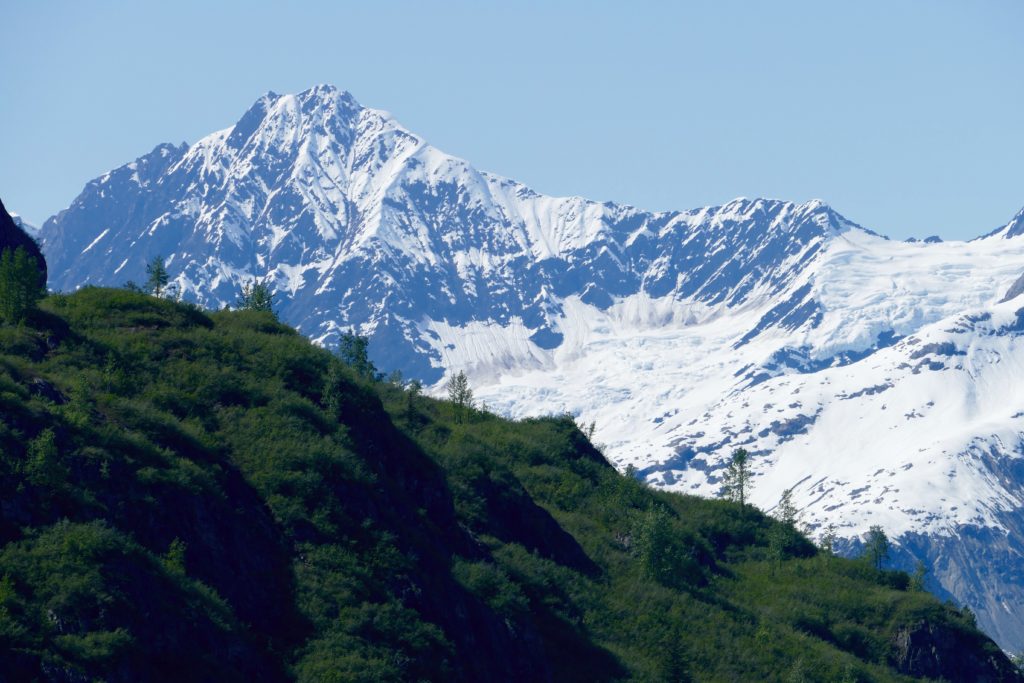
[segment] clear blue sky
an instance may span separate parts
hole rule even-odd
[[[385,109],[433,144],[485,169],[523,181],[543,193],[625,202],[650,209],[692,208],[741,196],[766,196],[797,200],[823,198],[852,220],[896,238],[934,234],[964,239],[1005,224],[1024,203],[1024,3],[1020,0],[937,0],[630,2],[316,2],[277,4],[254,2],[39,2],[0,0],[0,196],[11,209],[38,223],[69,204],[88,180],[163,143],[191,141],[232,124],[263,91],[294,92],[324,81],[349,90],[365,105]]]

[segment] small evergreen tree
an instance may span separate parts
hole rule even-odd
[[[693,680],[687,670],[688,661],[682,646],[684,635],[680,626],[676,625],[670,632],[666,643],[662,646],[661,653],[658,663],[658,680],[667,683],[688,683]]]
[[[346,384],[345,374],[337,361],[330,363],[322,392],[322,403],[329,414],[335,419],[341,419],[342,407],[344,401],[344,395]]]
[[[161,255],[156,255],[146,267],[147,278],[146,285],[146,289],[154,295],[158,297],[162,296],[168,282],[168,274],[165,265],[165,261]]]
[[[40,271],[37,264],[27,250],[21,246],[13,250],[7,248],[0,253],[0,321],[16,324],[22,322],[27,314],[45,294]]]
[[[358,376],[367,380],[376,380],[380,378],[375,366],[368,356],[368,347],[369,341],[368,337],[357,334],[353,328],[351,330],[342,334],[339,343],[337,355],[341,361],[353,369]]]
[[[419,397],[422,393],[422,384],[419,379],[414,379],[407,385],[406,400],[406,413],[407,417],[411,417],[415,415],[416,407],[416,403]]]
[[[887,537],[881,526],[877,525],[872,525],[869,530],[866,537],[865,548],[865,552],[866,556],[877,570],[881,570],[884,561],[888,558],[890,545]]]
[[[447,383],[446,387],[449,394],[449,399],[460,408],[469,409],[473,409],[473,391],[469,386],[469,378],[466,377],[466,373],[460,370],[457,374],[452,376]]]
[[[458,373],[450,378],[446,386],[449,400],[461,408],[466,408],[470,409],[474,407],[474,403],[473,392],[469,385],[468,379],[464,372],[460,370]]]
[[[446,387],[449,400],[454,404],[455,421],[461,422],[464,418],[466,412],[474,408],[474,402],[473,393],[469,385],[467,377],[464,372],[460,370],[457,374],[452,376],[447,383]]]
[[[237,307],[241,310],[248,310],[263,311],[273,313],[273,293],[268,283],[265,279],[254,279],[249,282],[244,284],[237,301]]]
[[[773,524],[768,531],[768,558],[772,566],[772,574],[774,575],[776,569],[781,568],[791,536],[792,530],[788,527],[782,524]]]
[[[775,510],[775,518],[795,531],[800,516],[800,513],[793,502],[792,497],[793,493],[792,488],[783,491]]]
[[[773,517],[780,523],[771,526],[768,532],[768,556],[773,565],[772,572],[781,567],[782,561],[786,558],[786,553],[795,539],[797,531],[796,526],[799,520],[800,514],[792,500],[792,488],[783,491],[779,501],[775,508]]]
[[[749,454],[744,448],[738,448],[733,452],[723,478],[723,493],[725,497],[739,503],[741,507],[745,506],[751,475],[749,468]]]
[[[834,523],[830,523],[825,528],[820,540],[820,548],[823,556],[826,560],[832,558],[834,555],[837,536],[836,528]]]

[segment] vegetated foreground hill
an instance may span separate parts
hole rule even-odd
[[[908,576],[821,553],[789,527],[734,504],[653,491],[610,467],[568,417],[512,421],[421,396],[397,384],[370,380],[266,314],[249,311],[212,313],[131,292],[88,288],[75,294],[50,296],[25,326],[0,329],[0,680],[304,680],[862,680],[1020,681],[999,647],[975,628],[971,615],[910,587]]]

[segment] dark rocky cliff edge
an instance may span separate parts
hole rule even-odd
[[[45,285],[47,278],[47,265],[43,254],[33,238],[18,226],[17,226],[0,200],[0,252],[10,249],[14,250],[20,247],[24,248],[36,261],[42,276],[42,284]]]

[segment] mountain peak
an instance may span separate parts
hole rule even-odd
[[[1003,238],[1013,238],[1024,234],[1024,208],[1023,207],[1003,229]]]
[[[312,134],[319,134],[340,142],[349,141],[353,136],[352,131],[364,109],[351,94],[332,85],[320,84],[296,94],[280,94],[270,91],[258,98],[247,111],[229,131],[223,143],[229,148],[238,151],[251,142],[258,142],[257,146],[263,148],[300,143]]]
[[[360,111],[364,108],[349,91],[327,84],[319,84],[294,95],[279,96],[279,98],[294,98],[300,105],[304,113],[310,114],[317,111],[321,111],[328,115],[339,113],[350,115]]]
[[[1008,239],[1017,237],[1024,234],[1024,207],[1014,215],[1014,216],[1008,223],[973,240],[985,240],[991,238]]]
[[[331,84],[321,83],[312,86],[296,93],[280,93],[270,90],[259,97],[254,105],[263,102],[276,102],[284,98],[294,98],[302,102],[315,101],[325,102],[335,100],[341,100],[360,106],[351,92]]]
[[[848,220],[821,199],[814,199],[801,203],[780,199],[760,197],[756,198],[738,197],[715,209],[719,221],[759,224],[766,221],[763,226],[770,230],[779,230],[785,233],[800,233],[803,240],[813,239],[816,235],[835,236],[853,229],[877,236],[874,232]],[[817,230],[807,232],[806,224],[817,225]]]
[[[316,97],[319,98],[338,98],[347,99],[356,102],[353,96],[349,91],[339,88],[332,84],[321,83],[313,86],[299,93],[297,97],[304,98]]]
[[[369,324],[380,308],[371,313],[359,299],[359,288],[384,286],[362,281],[389,264],[388,287],[408,287],[410,316],[421,297],[446,304],[437,316],[465,324],[484,301],[502,321],[517,315],[532,331],[550,328],[561,298],[573,294],[602,308],[634,293],[695,299],[710,306],[784,289],[830,237],[852,225],[818,199],[802,204],[775,199],[739,197],[720,207],[683,212],[652,213],[613,203],[600,204],[578,197],[545,197],[431,147],[384,112],[362,107],[349,92],[325,83],[292,94],[267,93],[258,98],[234,126],[201,139],[170,166],[150,164],[163,174],[159,179],[126,166],[127,190],[115,192],[125,208],[116,212],[117,225],[87,220],[86,211],[44,229],[47,245],[61,244],[63,286],[142,279],[146,257],[162,252],[179,271],[184,296],[215,307],[231,301],[240,281],[252,276],[267,277],[290,295],[282,308],[307,311],[295,321],[318,340],[330,342],[342,325]],[[512,262],[546,262],[532,276],[508,267]],[[95,206],[109,206],[113,185],[96,189]],[[413,287],[410,277],[433,283]],[[329,307],[318,300],[333,291]],[[415,366],[421,366],[424,354],[417,350]]]
[[[734,212],[745,213],[761,209],[769,211],[786,210],[809,214],[822,211],[834,212],[831,206],[821,199],[812,199],[803,203],[771,197],[753,197],[739,196],[727,202],[720,207],[723,212],[727,213]]]

